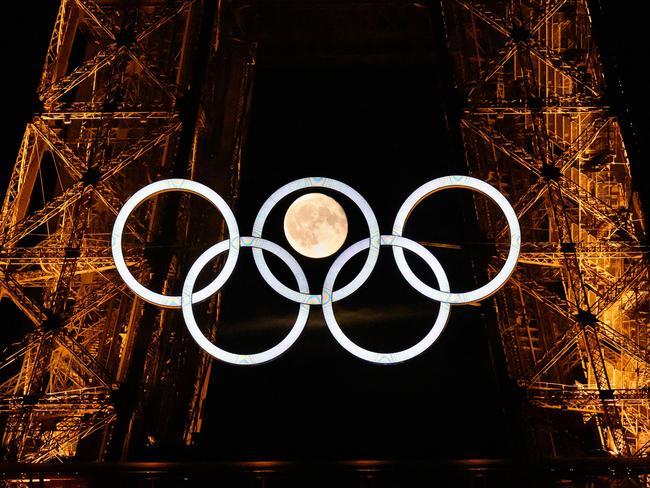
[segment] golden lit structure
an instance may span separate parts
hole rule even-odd
[[[30,332],[1,356],[0,408],[4,422],[2,442],[7,460],[42,462],[76,457],[86,459],[127,458],[141,446],[157,447],[190,442],[200,427],[210,365],[186,333],[180,317],[144,304],[125,291],[112,266],[109,236],[118,208],[135,190],[162,178],[183,177],[202,181],[234,203],[237,197],[240,159],[256,55],[253,39],[263,42],[290,31],[279,28],[268,33],[248,1],[232,2],[193,0],[62,0],[39,88],[43,110],[28,124],[0,213],[0,294],[11,299],[32,325]],[[471,174],[497,187],[514,205],[523,228],[521,262],[507,289],[496,296],[496,315],[510,376],[526,391],[539,452],[559,456],[585,453],[569,432],[593,425],[600,434],[603,448],[615,454],[644,455],[650,441],[648,403],[648,256],[640,206],[632,189],[629,166],[618,123],[604,102],[604,79],[585,0],[489,2],[442,0],[445,25],[458,80],[466,99],[461,125]],[[308,3],[326,28],[342,28],[337,43],[354,46],[360,30],[377,45],[344,56],[349,61],[430,62],[430,26],[415,14],[425,6],[419,2],[301,2],[281,2],[293,15],[266,18],[304,19],[303,4]],[[159,199],[142,206],[130,222],[124,251],[133,273],[155,290],[177,290],[187,258],[190,226],[192,245],[214,244],[214,237],[200,234],[216,226],[219,217],[191,211],[194,201]],[[503,216],[478,199],[478,217],[486,233],[503,228],[493,239],[499,243],[508,239]],[[325,42],[312,42],[306,50],[288,54],[271,46],[269,57],[332,57]],[[219,314],[219,298],[215,296],[209,312],[214,326]],[[391,42],[401,49],[386,51]]]
[[[443,0],[443,6],[449,45],[459,83],[466,98],[461,127],[470,173],[498,187],[512,202],[522,226],[522,247],[519,266],[507,288],[496,296],[496,317],[510,377],[526,392],[532,443],[540,454],[553,456],[585,454],[592,445],[579,446],[589,428],[580,433],[580,421],[596,427],[604,450],[617,455],[643,456],[650,445],[650,424],[648,396],[650,353],[647,348],[650,315],[648,250],[642,243],[645,236],[644,221],[637,196],[632,190],[629,163],[617,119],[606,105],[603,69],[594,41],[589,10],[585,0],[515,2]],[[479,221],[486,234],[498,243],[508,232],[501,214],[478,200],[477,207]],[[493,262],[492,275],[500,266],[498,256]]]
[[[3,355],[0,409],[4,417],[3,450],[8,461],[41,462],[71,458],[95,460],[127,458],[143,446],[162,449],[190,443],[199,428],[210,363],[185,334],[179,334],[175,316],[152,308],[129,294],[115,272],[110,250],[110,234],[116,213],[129,195],[149,182],[171,176],[200,178],[233,200],[236,192],[244,115],[247,105],[253,52],[248,45],[221,38],[221,3],[197,0],[124,2],[116,0],[61,0],[39,88],[42,110],[27,127],[1,210],[0,294],[11,299],[31,322],[31,330]],[[172,289],[183,262],[194,200],[151,199],[128,222],[124,251],[131,269],[142,282],[164,290]],[[214,297],[210,314],[214,324],[218,311],[218,297]],[[219,228],[217,214],[200,219]],[[194,231],[191,243],[200,245],[202,237]],[[204,104],[220,109],[205,112]],[[198,168],[197,158],[207,163]]]

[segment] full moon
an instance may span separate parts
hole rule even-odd
[[[298,198],[293,202],[285,214],[284,223],[284,232],[289,243],[298,253],[311,258],[323,258],[334,254],[343,244],[347,236],[348,224],[345,212],[339,203],[331,197],[321,193],[309,193]]]

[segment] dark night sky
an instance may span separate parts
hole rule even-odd
[[[445,334],[424,356],[405,364],[386,368],[363,363],[340,348],[325,329],[319,308],[313,308],[307,330],[290,352],[276,362],[257,368],[241,368],[219,365],[212,381],[203,443],[207,456],[220,458],[409,457],[485,457],[515,454],[508,430],[511,419],[504,417],[504,384],[498,381],[492,368],[486,330],[479,307],[455,307]],[[322,175],[341,179],[362,193],[376,212],[383,233],[389,233],[396,210],[407,195],[427,179],[463,170],[450,144],[440,108],[444,102],[433,88],[441,84],[435,69],[422,67],[397,70],[366,69],[322,70],[261,69],[257,76],[250,132],[242,181],[242,201],[236,213],[242,233],[249,233],[255,215],[266,196],[287,181],[303,176]],[[0,149],[0,184],[3,189],[26,123],[35,109],[35,92],[58,1],[35,9],[31,2],[16,3],[8,22],[20,29],[1,31],[4,55],[3,85],[5,124]],[[388,252],[384,252],[371,283],[335,310],[351,321],[346,331],[365,346],[388,349],[407,346],[423,334],[438,309],[403,283]],[[275,317],[292,319],[296,305],[279,302],[254,271],[253,260],[244,249],[230,287],[224,293],[223,345],[254,348],[273,343],[286,332],[286,327],[276,324]],[[650,124],[644,117],[647,110],[646,87],[633,54],[645,52],[643,16],[630,15],[626,2],[606,2],[608,24],[601,26],[606,55],[615,54],[625,94],[615,106],[635,127],[635,140],[626,140],[638,175],[642,175]],[[453,213],[454,200],[443,195],[414,214],[414,237],[433,240],[421,227],[445,213],[437,241],[464,240],[463,229],[449,224],[462,220],[462,212]],[[454,288],[471,287],[458,276],[471,275],[467,252],[447,252],[440,255]],[[318,288],[328,264],[304,265],[313,290]],[[372,312],[380,318],[382,334],[368,335],[360,318]],[[363,238],[363,222],[352,206],[346,207],[355,235],[347,243]],[[394,161],[402,171],[388,175],[376,169]],[[242,340],[234,325],[243,323],[253,341]],[[637,178],[636,186],[649,196],[647,179]],[[270,232],[268,237],[284,245],[281,234]],[[287,205],[274,212],[276,224]],[[256,301],[243,302],[244,294]]]

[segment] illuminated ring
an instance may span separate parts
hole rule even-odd
[[[370,275],[377,261],[380,245],[380,233],[378,223],[373,211],[367,202],[356,190],[341,182],[333,179],[312,177],[296,180],[283,186],[271,195],[262,206],[256,217],[253,227],[252,236],[258,238],[262,236],[263,228],[269,213],[281,199],[294,192],[305,188],[318,187],[327,188],[342,193],[353,201],[359,208],[363,214],[369,229],[370,241],[368,257],[361,270],[353,280],[342,288],[333,292],[333,296],[323,299],[323,295],[313,295],[297,292],[285,286],[273,275],[266,262],[261,249],[253,249],[253,254],[256,265],[263,277],[274,290],[282,290],[282,295],[296,302],[317,305],[327,300],[338,301],[353,293],[363,285]]]
[[[192,303],[198,303],[205,300],[216,292],[226,281],[232,273],[238,257],[239,249],[239,231],[235,217],[228,205],[215,191],[204,185],[190,180],[182,179],[167,179],[150,184],[141,189],[129,198],[118,214],[112,232],[112,252],[117,271],[130,289],[147,302],[169,308],[181,308],[181,296],[167,296],[154,292],[140,284],[130,272],[125,262],[122,250],[122,238],[127,219],[135,208],[148,198],[155,195],[175,191],[185,191],[203,197],[219,210],[225,221],[229,233],[228,248],[229,252],[225,263],[219,275],[208,285],[195,293],[192,298]]]
[[[288,350],[300,336],[307,322],[310,307],[306,304],[300,304],[298,315],[294,324],[288,335],[277,345],[263,352],[245,355],[232,353],[224,350],[212,343],[202,332],[196,322],[192,307],[196,294],[192,293],[196,280],[203,269],[213,258],[230,248],[229,241],[222,241],[202,253],[192,266],[189,271],[183,285],[181,297],[181,309],[187,328],[198,345],[215,358],[228,363],[239,365],[252,365],[264,363],[273,360]],[[300,266],[293,256],[275,243],[259,238],[243,237],[239,240],[241,247],[252,247],[266,250],[274,254],[284,261],[293,273],[297,281],[301,292],[308,294],[309,290],[306,277]]]
[[[406,200],[398,212],[393,228],[393,235],[402,236],[404,225],[411,212],[419,202],[428,196],[443,189],[452,188],[466,188],[475,190],[492,199],[500,208],[505,215],[510,231],[510,246],[508,255],[504,266],[494,278],[486,284],[472,291],[461,293],[451,293],[447,290],[438,290],[427,285],[414,274],[406,261],[402,248],[398,247],[393,248],[394,257],[400,270],[408,282],[421,293],[434,300],[446,303],[462,304],[480,301],[496,292],[507,280],[514,270],[518,259],[521,241],[521,232],[515,211],[507,200],[500,192],[490,185],[480,180],[467,176],[447,176],[432,180],[415,190]]]
[[[442,332],[450,314],[451,304],[441,302],[437,317],[431,329],[425,337],[413,346],[402,351],[391,353],[379,353],[362,348],[353,342],[344,334],[336,320],[333,309],[332,301],[323,301],[322,308],[326,323],[330,331],[339,344],[350,353],[364,360],[375,363],[388,364],[406,361],[422,353],[435,342]],[[381,236],[381,245],[389,245],[408,249],[422,258],[430,267],[434,273],[441,289],[449,291],[449,284],[444,270],[436,258],[421,245],[414,241],[400,236]],[[364,239],[347,248],[335,261],[327,274],[323,290],[323,296],[328,296],[333,288],[337,276],[344,265],[355,255],[369,247],[369,239]]]

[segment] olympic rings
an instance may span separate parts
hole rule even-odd
[[[311,305],[321,305],[328,328],[338,343],[353,355],[370,362],[388,364],[406,361],[422,353],[435,342],[444,329],[450,314],[451,305],[480,301],[492,294],[502,287],[514,270],[518,259],[521,239],[520,229],[515,212],[505,197],[486,182],[466,176],[449,176],[432,180],[414,191],[399,209],[393,228],[393,235],[381,235],[374,213],[364,198],[352,188],[336,180],[324,178],[306,178],[294,181],[280,188],[267,199],[256,217],[251,237],[240,236],[236,220],[230,208],[218,194],[206,186],[189,180],[179,179],[164,180],[148,185],[135,193],[118,213],[112,233],[112,251],[117,271],[125,282],[138,296],[151,303],[170,308],[180,308],[189,331],[199,346],[216,358],[232,364],[259,364],[273,360],[288,350],[305,328]],[[510,229],[510,248],[504,267],[490,282],[472,291],[461,293],[452,293],[444,270],[436,258],[420,244],[401,235],[410,213],[421,200],[434,193],[447,188],[468,188],[478,191],[492,199],[504,213]],[[222,213],[229,233],[228,239],[217,243],[201,254],[187,273],[180,296],[166,296],[152,291],[140,284],[129,271],[122,252],[122,237],[127,219],[138,205],[151,196],[171,191],[186,191],[204,197]],[[282,247],[261,237],[265,222],[270,212],[281,199],[293,192],[310,187],[322,187],[338,191],[352,200],[361,210],[368,225],[369,237],[352,245],[341,253],[331,266],[320,294],[310,294],[306,278],[298,262]],[[377,262],[380,246],[393,246],[393,252],[398,268],[408,283],[423,295],[441,303],[438,315],[430,331],[417,344],[404,350],[392,353],[378,353],[362,348],[354,343],[344,334],[336,320],[332,304],[354,293],[368,278]],[[277,293],[299,304],[299,310],[295,323],[286,337],[278,344],[263,352],[248,355],[228,352],[216,346],[202,333],[195,319],[192,306],[208,298],[222,287],[233,272],[241,247],[252,247],[256,265],[263,278]],[[286,263],[297,281],[298,291],[293,290],[279,281],[269,269],[263,255],[263,250],[270,251]],[[438,282],[439,290],[426,285],[413,273],[404,256],[404,248],[421,257],[432,270]],[[368,248],[368,256],[361,270],[351,282],[335,291],[334,284],[341,269],[352,257]],[[197,292],[193,291],[197,278],[205,266],[218,255],[227,251],[228,255],[222,270],[212,282]]]

